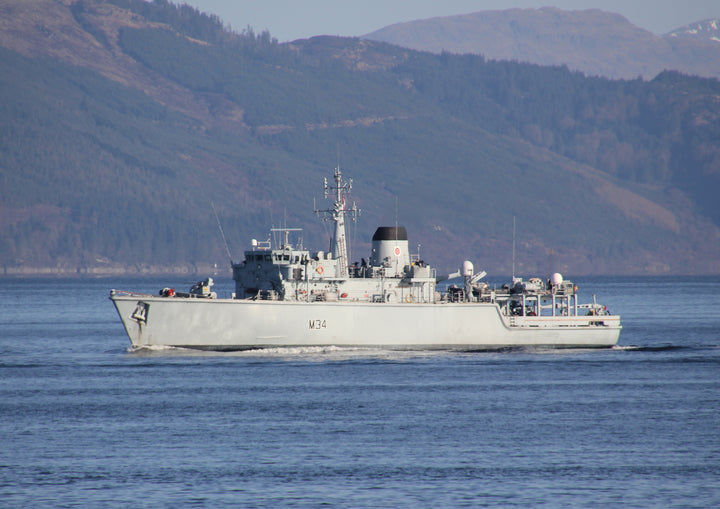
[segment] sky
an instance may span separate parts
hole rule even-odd
[[[513,8],[528,8],[555,7],[565,10],[600,9],[621,14],[636,26],[660,35],[687,24],[710,18],[720,18],[720,0],[492,0],[171,0],[177,4],[187,3],[206,13],[215,14],[238,32],[250,25],[256,33],[267,30],[281,42],[321,35],[360,36],[395,23],[488,10],[501,10]]]

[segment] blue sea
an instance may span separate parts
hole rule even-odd
[[[186,288],[194,281],[182,278],[0,279],[0,507],[336,507],[340,508],[453,507],[720,507],[720,277],[627,278],[574,278],[586,300],[593,294],[614,313],[621,314],[624,326],[618,347],[605,350],[510,350],[498,352],[397,352],[379,349],[305,348],[218,353],[181,350],[133,351],[108,296],[110,288],[155,292],[162,287]],[[220,295],[231,292],[230,283],[217,278]]]

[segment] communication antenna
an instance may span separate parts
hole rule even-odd
[[[515,250],[516,228],[516,218],[514,214],[513,219],[513,226],[512,249],[512,278],[514,284],[515,278]]]
[[[398,238],[398,211],[398,197],[396,194],[395,199],[395,239],[397,242]]]
[[[548,268],[548,275],[547,279],[548,281],[550,280],[551,270],[552,258],[553,252],[553,248],[550,249]]]
[[[231,253],[220,221],[213,202],[211,202],[211,206],[215,216],[224,244],[231,266],[232,266],[233,262]]]

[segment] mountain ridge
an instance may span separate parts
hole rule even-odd
[[[615,79],[633,79],[639,76],[649,80],[667,68],[699,76],[720,77],[720,45],[708,38],[687,37],[691,24],[684,30],[680,28],[661,37],[635,26],[621,15],[597,9],[566,11],[552,7],[536,9],[509,9],[433,18],[393,24],[365,35],[361,38],[381,41],[421,51],[481,54],[490,59],[507,59],[544,65],[563,65],[590,75],[604,76]]]
[[[714,42],[720,43],[720,19],[716,18],[709,18],[711,19],[702,20],[679,27],[664,35],[671,37],[698,39],[703,40],[708,39]]]

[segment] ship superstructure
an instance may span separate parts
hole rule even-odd
[[[378,303],[403,302],[431,303],[435,301],[436,272],[418,259],[411,260],[406,229],[401,226],[379,227],[372,238],[372,251],[368,262],[364,259],[348,266],[345,220],[346,216],[356,217],[358,210],[354,203],[350,210],[346,208],[347,195],[353,184],[343,179],[338,166],[334,173],[334,184],[329,186],[325,180],[325,196],[333,195],[334,201],[331,209],[315,211],[327,215],[334,225],[330,251],[311,252],[289,242],[291,234],[301,230],[295,228],[275,230],[283,234],[284,242],[274,250],[270,240],[264,242],[252,241],[251,249],[245,252],[245,261],[232,265],[236,286],[235,299],[247,299],[314,302],[373,302]]]

